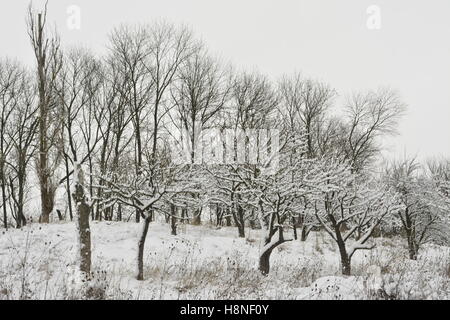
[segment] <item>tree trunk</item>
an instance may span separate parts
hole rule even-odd
[[[177,235],[177,231],[176,216],[176,209],[175,205],[172,204],[171,207],[171,218],[170,216],[171,224],[171,234],[173,235]]]
[[[416,243],[412,236],[408,231],[407,233],[408,249],[409,255],[409,259],[413,260],[417,260],[418,250]]]
[[[27,222],[24,213],[24,199],[25,189],[26,175],[24,167],[20,170],[18,186],[18,212],[19,228],[25,226]]]
[[[95,213],[95,220],[100,221],[101,219],[102,211],[100,207],[99,203],[97,203]],[[102,188],[98,188],[97,193],[97,198],[100,199],[101,199],[102,193]],[[99,183],[101,187],[102,186],[102,182],[101,179]]]
[[[260,255],[259,262],[259,268],[260,272],[264,275],[268,275],[270,271],[270,257],[272,250],[266,250],[268,251],[264,251],[263,254]]]
[[[63,217],[61,212],[58,208],[56,211],[58,216],[59,221],[62,221],[63,219]]]
[[[136,163],[136,175],[139,176],[141,172],[142,168],[142,146],[141,137],[140,126],[139,111],[138,113],[136,109],[135,112],[135,137],[136,149],[135,153]],[[135,214],[135,219],[136,223],[139,223],[141,218],[140,211],[139,209],[136,209]]]
[[[309,229],[309,231],[307,226],[303,225],[301,230],[301,234],[300,241],[304,242],[305,241],[306,241],[308,236],[311,229]]]
[[[345,243],[340,241],[339,240],[338,245],[340,254],[341,262],[341,267],[342,275],[350,276],[351,274],[351,259],[348,255],[345,247]]]
[[[43,187],[41,187],[41,215],[39,221],[41,223],[49,223],[49,220],[50,214],[53,210],[54,202],[54,195],[53,191],[49,190],[43,190]]]
[[[119,202],[118,206],[117,217],[117,221],[122,221],[122,206]]]
[[[80,165],[76,164],[77,167],[74,173],[77,175],[76,180],[75,189],[72,195],[76,205],[77,213],[77,221],[79,237],[79,245],[80,271],[84,273],[85,275],[89,275],[91,270],[91,237],[89,221],[90,211],[90,207],[87,203],[85,194],[83,186],[83,182],[84,178]]]
[[[144,223],[142,231],[141,236],[138,243],[138,260],[137,258],[138,269],[137,280],[144,280],[143,273],[143,269],[144,265],[143,260],[144,254],[144,250],[146,238],[148,231],[149,225],[151,221],[151,216],[149,215],[148,214],[144,220]]]
[[[84,272],[85,274],[89,274],[91,270],[91,236],[89,223],[90,207],[86,202],[82,202],[77,205],[78,223],[79,232],[80,240],[80,271]]]
[[[417,260],[418,248],[418,246],[416,242],[415,232],[414,231],[412,219],[410,218],[409,213],[407,210],[405,213],[405,220],[406,224],[405,228],[407,239],[408,244],[409,258],[412,260]]]
[[[135,214],[135,222],[138,223],[140,222],[140,213],[138,209],[136,209]]]
[[[194,212],[192,222],[193,225],[200,225],[201,223],[201,214],[202,210],[200,209],[196,209]]]
[[[50,94],[51,81],[46,73],[47,64],[52,55],[56,60],[58,48],[48,49],[47,46],[49,39],[45,39],[44,31],[45,19],[42,19],[42,14],[39,12],[38,17],[37,25],[34,25],[37,31],[32,37],[36,44],[35,53],[37,65],[39,100],[39,141],[38,174],[40,187],[41,209],[41,215],[39,221],[42,223],[48,223],[50,215],[53,209],[54,201],[54,187],[51,183],[52,174],[49,167],[49,146],[48,144],[50,140],[48,136],[49,119],[50,107],[48,103]],[[54,53],[50,51],[54,49]]]
[[[227,208],[226,213],[226,218],[225,216],[226,222],[226,226],[229,227],[231,226],[231,219],[230,212],[230,208]]]
[[[292,223],[294,236],[294,240],[297,240],[298,239],[297,230],[297,225],[295,219],[295,217],[292,217]]]
[[[278,226],[276,231],[272,235],[269,239],[269,237],[266,238],[265,243],[259,258],[259,271],[264,275],[268,275],[270,270],[270,256],[273,250],[274,249],[281,244],[291,240],[285,240],[283,236],[283,231],[282,226]]]
[[[71,199],[70,190],[69,170],[68,157],[68,156],[66,153],[65,158],[65,166],[67,179],[66,180],[66,185],[67,195],[69,214],[70,220],[73,221],[73,215]]]
[[[93,167],[91,153],[89,153],[88,161],[89,165],[89,189],[90,199],[93,199],[94,194],[93,187]],[[90,209],[91,213],[91,219],[94,220],[94,208],[92,205]]]
[[[245,225],[243,208],[239,205],[237,207],[237,217],[235,217],[236,221],[235,220],[238,230],[238,236],[241,238],[245,238]]]
[[[2,192],[2,196],[3,214],[3,220],[5,229],[8,229],[7,217],[6,196],[6,190],[5,192],[6,185],[4,182],[4,176],[3,172],[1,173],[2,177],[2,188],[1,186]]]

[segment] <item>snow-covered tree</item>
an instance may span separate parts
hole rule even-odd
[[[362,176],[352,173],[350,166],[329,159],[318,165],[314,177],[321,182],[314,186],[311,197],[314,204],[316,217],[325,230],[336,243],[340,252],[342,275],[351,275],[351,260],[356,250],[371,250],[375,245],[367,243],[373,234],[375,229],[381,222],[383,218],[398,211],[400,207],[396,204],[395,195],[388,189],[373,182],[367,181],[367,177]]]
[[[119,203],[136,209],[143,219],[143,228],[138,242],[137,269],[137,280],[144,280],[143,268],[144,247],[149,225],[152,220],[152,216],[154,212],[168,213],[165,207],[166,203],[172,203],[176,204],[176,196],[194,192],[199,193],[198,187],[198,183],[191,174],[192,167],[185,165],[175,165],[167,158],[160,155],[158,162],[155,163],[152,158],[146,161],[147,166],[141,167],[139,175],[132,175],[122,176],[117,179],[112,179],[108,177],[101,177],[102,180],[106,182],[107,188],[103,185],[97,187],[104,189],[102,192],[105,198],[96,200],[101,203],[103,207],[107,207],[115,203]]]
[[[426,177],[420,164],[413,158],[398,162],[394,162],[387,171],[387,180],[389,185],[395,190],[398,195],[398,203],[403,206],[403,209],[398,211],[396,216],[400,221],[406,236],[410,259],[416,260],[419,249],[424,243],[432,241],[441,241],[442,237],[442,212],[439,203],[438,195],[432,181]]]
[[[427,165],[428,165],[428,170],[430,177],[434,182],[436,186],[438,192],[447,206],[450,206],[450,159],[442,159],[440,160],[430,160]]]
[[[298,199],[308,192],[307,182],[314,183],[313,179],[308,179],[312,161],[306,157],[306,141],[303,136],[286,132],[281,138],[281,143],[277,145],[270,143],[260,146],[264,148],[271,147],[271,156],[264,159],[257,165],[237,166],[230,165],[230,175],[221,179],[239,185],[238,192],[249,206],[253,207],[263,232],[263,246],[260,253],[259,262],[259,270],[264,274],[268,274],[270,270],[270,255],[275,248],[286,241],[294,240],[290,237],[286,237],[286,230],[292,228],[292,218],[300,209]]]

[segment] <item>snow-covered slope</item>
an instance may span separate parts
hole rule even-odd
[[[93,273],[91,298],[100,299],[305,299],[440,298],[449,298],[450,263],[448,247],[426,246],[418,261],[408,261],[402,239],[376,239],[377,249],[357,253],[352,264],[354,276],[344,278],[340,276],[338,252],[325,233],[313,231],[306,242],[292,241],[284,244],[275,250],[271,258],[271,272],[266,278],[257,271],[258,255],[261,247],[259,231],[247,229],[247,238],[237,238],[237,229],[202,226],[180,225],[178,237],[170,235],[169,224],[151,223],[146,244],[144,281],[135,281],[136,257],[140,226],[134,223],[104,222],[91,222],[93,250]],[[61,299],[86,298],[80,288],[76,265],[76,231],[74,222],[44,225],[34,224],[19,230],[11,229],[0,234],[0,299]]]

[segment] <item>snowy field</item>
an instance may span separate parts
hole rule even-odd
[[[0,299],[222,299],[450,299],[450,253],[448,248],[428,245],[423,247],[417,261],[407,260],[407,249],[403,239],[376,238],[377,247],[370,251],[360,251],[356,253],[352,262],[352,277],[340,277],[339,258],[336,246],[324,232],[312,232],[306,242],[294,241],[288,242],[275,249],[271,258],[271,270],[269,276],[262,276],[257,269],[258,256],[261,245],[259,230],[246,229],[246,238],[238,238],[236,228],[223,227],[179,225],[179,236],[170,236],[169,225],[157,222],[151,224],[146,244],[145,257],[144,281],[137,281],[135,277],[137,244],[141,226],[134,223],[93,221],[91,225],[93,245],[93,276],[90,282],[90,295],[86,294],[78,280],[76,262],[76,229],[74,223],[51,224],[47,225],[32,224],[21,229],[11,229],[0,234]]]

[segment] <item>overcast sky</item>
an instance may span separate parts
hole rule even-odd
[[[81,44],[100,53],[104,50],[108,34],[112,27],[121,23],[145,23],[161,17],[176,23],[187,23],[208,45],[212,52],[242,68],[257,69],[275,79],[284,73],[299,71],[306,75],[329,83],[343,96],[355,91],[387,86],[397,89],[408,106],[408,112],[399,126],[400,136],[390,140],[388,147],[391,155],[399,157],[406,153],[425,158],[431,156],[450,156],[450,1],[446,0],[387,0],[383,1],[349,0],[176,0],[94,0],[49,0],[49,13],[48,20],[55,24],[64,44],[70,45]],[[31,65],[33,58],[26,32],[25,19],[28,0],[13,0],[0,2],[0,56],[15,57]],[[81,9],[81,30],[70,30],[67,26],[67,7],[75,5]],[[380,8],[381,28],[372,30],[367,27],[367,19],[371,16],[366,9],[374,4]],[[44,1],[34,0],[33,4],[38,8]]]

